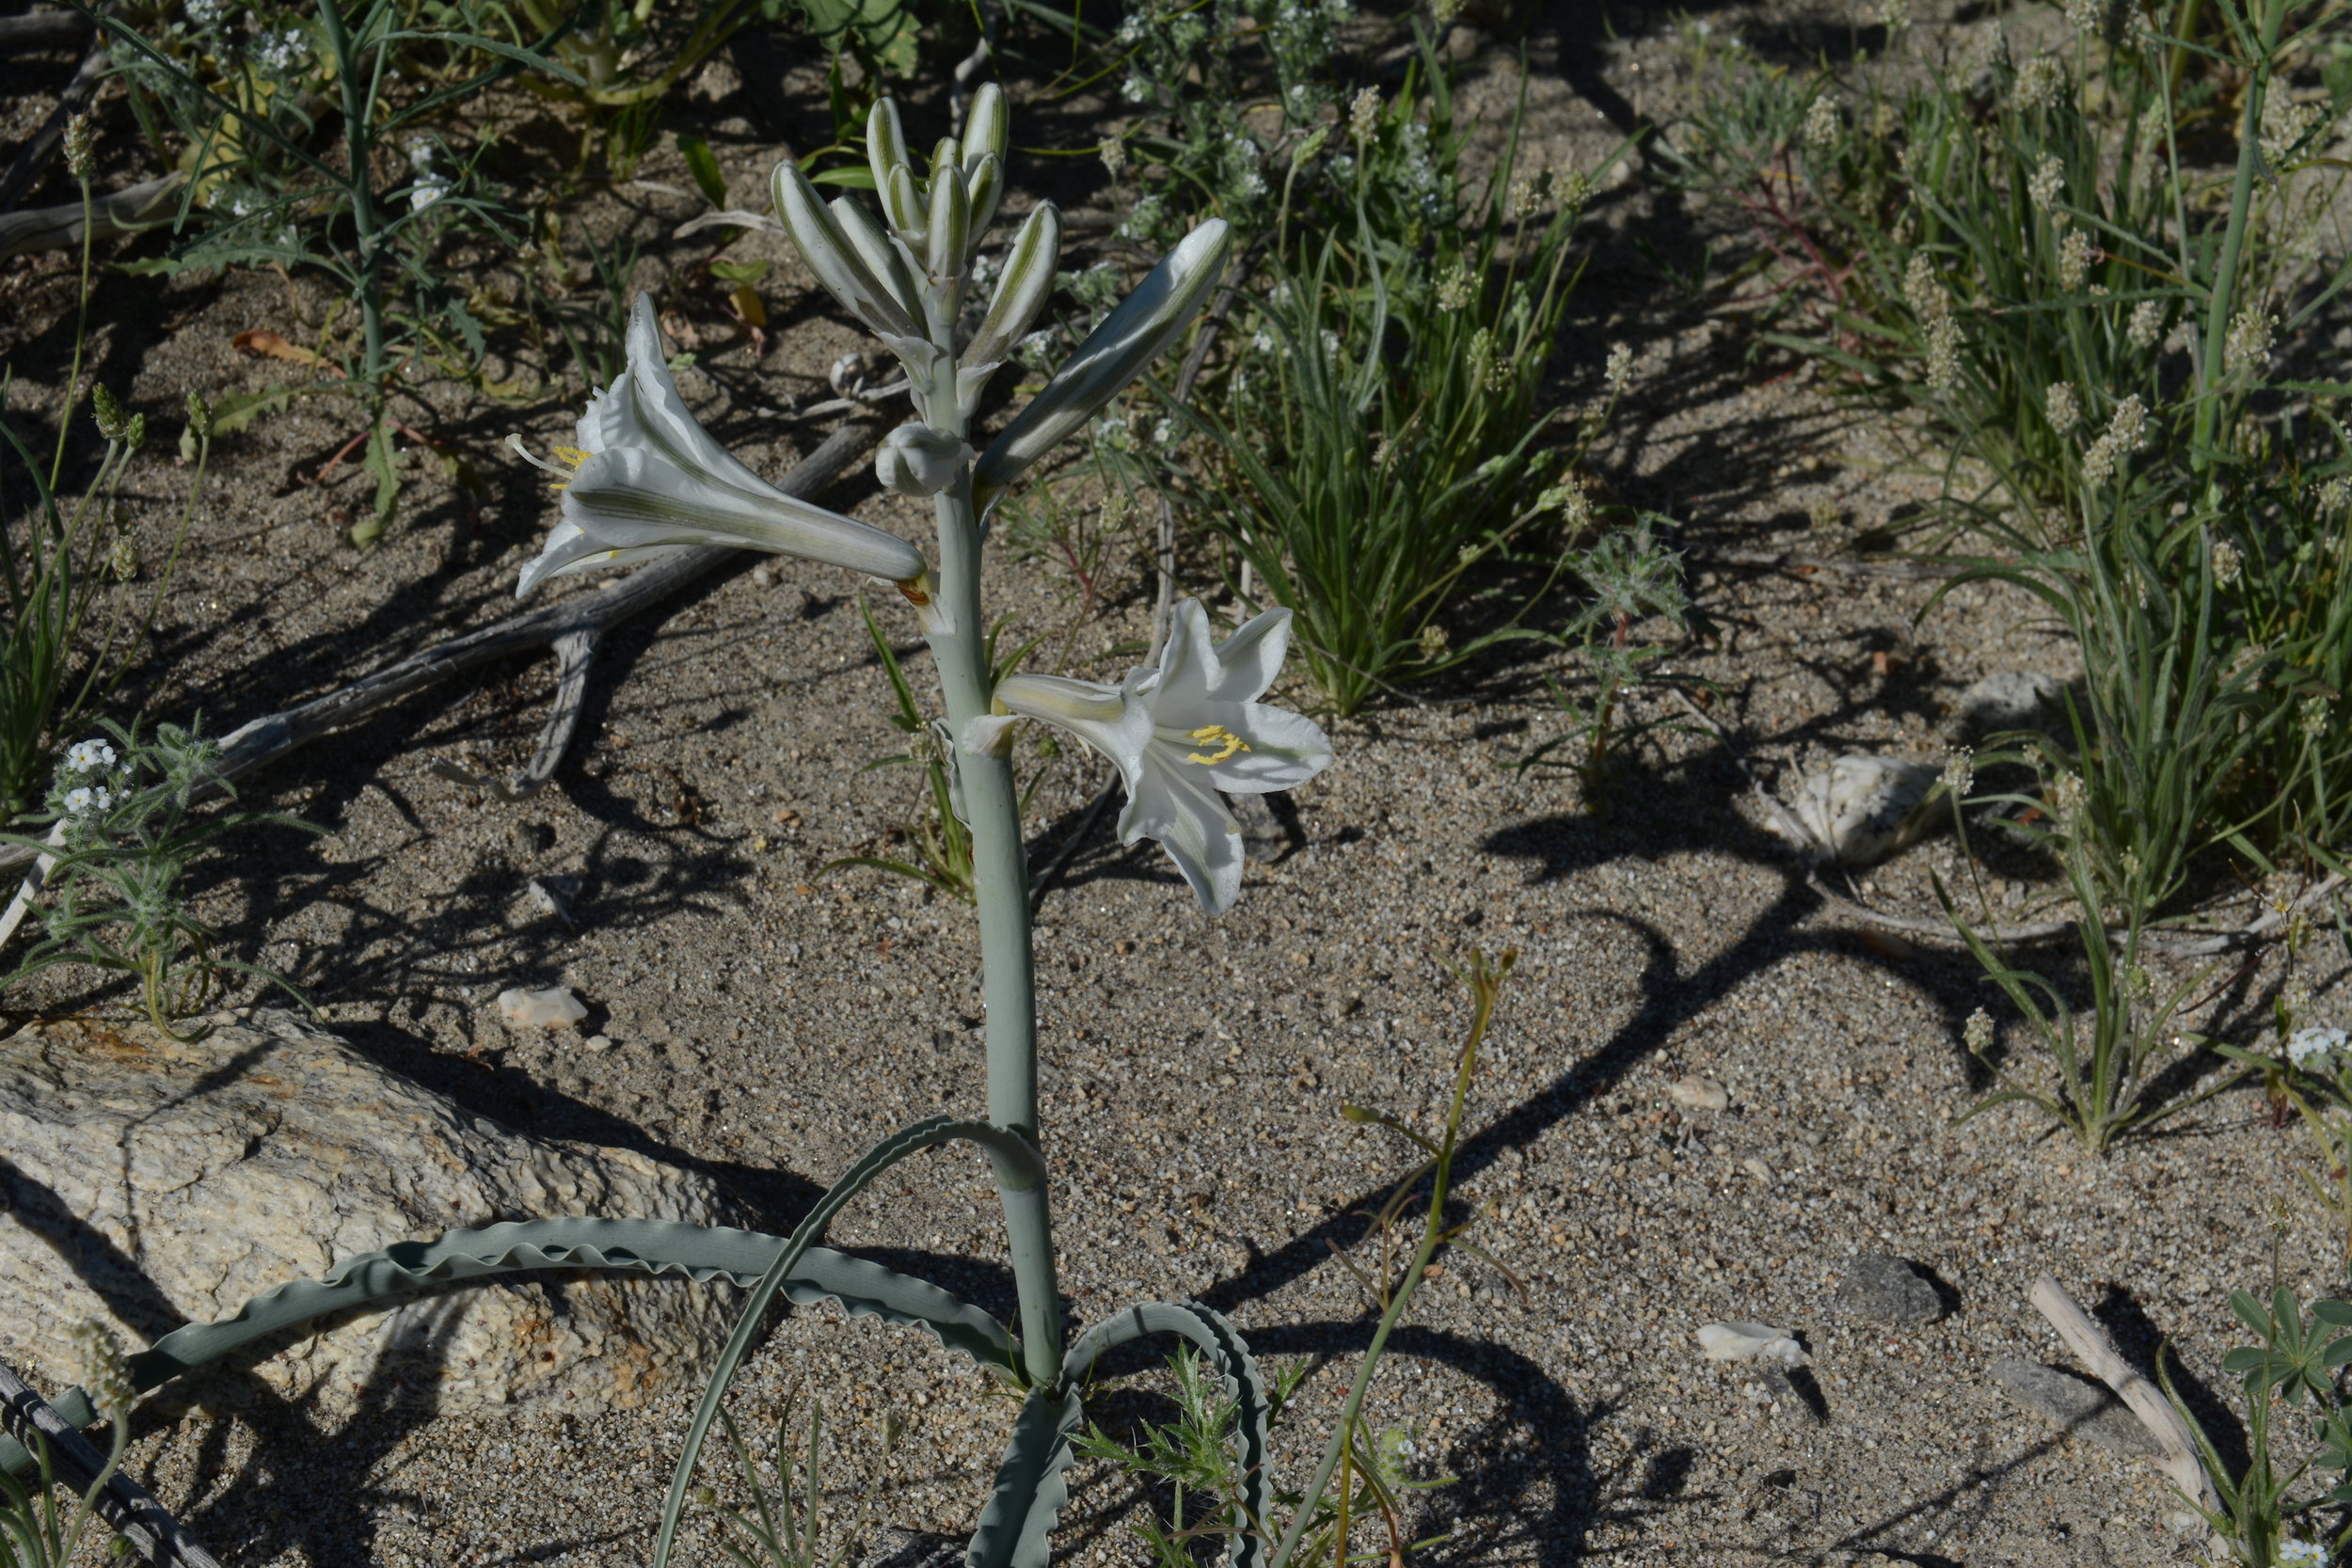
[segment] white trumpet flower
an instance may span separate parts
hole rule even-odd
[[[914,546],[881,530],[790,496],[758,477],[724,451],[688,410],[670,374],[650,300],[641,294],[629,321],[627,370],[605,390],[596,394],[577,428],[577,446],[554,449],[561,466],[532,456],[516,439],[509,443],[529,461],[560,476],[562,516],[538,557],[525,569],[517,592],[523,595],[549,576],[701,546],[729,546],[796,556],[904,584],[923,577],[926,562]]]
[[[996,702],[1013,716],[1040,720],[1068,731],[1108,758],[1120,769],[1129,795],[1119,824],[1122,844],[1149,836],[1164,847],[1207,911],[1222,913],[1239,892],[1243,857],[1239,830],[1217,793],[1267,793],[1290,789],[1327,767],[1333,754],[1324,731],[1304,717],[1256,701],[1279,673],[1287,645],[1292,612],[1279,609],[1258,615],[1221,644],[1212,645],[1208,620],[1197,599],[1178,604],[1161,664],[1131,671],[1117,687],[1062,677],[1013,674],[996,686]],[[961,738],[968,750],[986,752],[1014,719],[1001,717],[977,721]]]

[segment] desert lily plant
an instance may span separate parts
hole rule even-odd
[[[1207,911],[1223,911],[1240,890],[1241,835],[1217,792],[1277,792],[1306,781],[1331,759],[1326,737],[1311,722],[1258,701],[1280,671],[1289,614],[1263,614],[1217,643],[1198,603],[1181,605],[1160,659],[1114,686],[992,667],[980,594],[981,545],[988,510],[1042,457],[1077,432],[1184,332],[1221,274],[1230,243],[1221,221],[1195,229],[1087,340],[1005,429],[976,455],[973,422],[983,391],[1053,288],[1060,226],[1056,208],[1041,202],[1024,222],[977,329],[962,327],[969,269],[1002,191],[1008,123],[1000,92],[976,94],[964,139],[941,141],[919,180],[893,103],[878,103],[867,129],[880,218],[845,197],[827,204],[790,160],[774,172],[776,214],[816,277],[900,360],[917,418],[881,444],[877,475],[890,490],[933,501],[937,562],[888,532],[786,496],[737,463],[693,421],[671,382],[650,304],[641,300],[631,324],[628,370],[592,404],[574,448],[558,450],[563,517],[525,585],[549,574],[688,546],[727,544],[812,559],[889,582],[917,614],[940,676],[953,798],[969,834],[988,1011],[985,1120],[935,1117],[884,1140],[834,1186],[766,1274],[691,1427],[655,1557],[666,1562],[698,1446],[766,1306],[833,1211],[901,1158],[950,1139],[979,1143],[992,1156],[1020,1301],[1020,1339],[1006,1346],[1003,1370],[1027,1393],[1013,1446],[971,1551],[975,1563],[1043,1562],[1080,1407],[1076,1385],[1104,1348],[1142,1333],[1175,1331],[1215,1359],[1237,1399],[1263,1405],[1258,1377],[1233,1328],[1206,1308],[1171,1303],[1137,1307],[1065,1346],[1041,1148],[1028,878],[1009,733],[1024,721],[1050,723],[1109,757],[1128,786],[1121,838],[1158,840]]]

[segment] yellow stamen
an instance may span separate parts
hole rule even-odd
[[[1238,752],[1248,752],[1252,749],[1236,735],[1222,725],[1211,724],[1188,732],[1190,739],[1221,747],[1213,754],[1196,752],[1188,754],[1185,760],[1198,765],[1215,765],[1226,761]]]
[[[555,446],[550,449],[552,454],[571,468],[576,469],[587,461],[594,453],[576,448],[565,446]]]

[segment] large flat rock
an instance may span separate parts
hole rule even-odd
[[[389,1243],[496,1222],[581,1214],[722,1225],[737,1218],[709,1181],[628,1150],[537,1139],[463,1110],[287,1011],[231,1013],[203,1040],[186,1044],[147,1026],[73,1021],[28,1026],[0,1044],[0,1353],[60,1385],[72,1380],[69,1328],[96,1317],[141,1345],[183,1323],[226,1319],[252,1296]],[[251,1370],[284,1394],[342,1403],[362,1391],[428,1399],[446,1410],[516,1405],[545,1415],[629,1406],[702,1377],[729,1332],[741,1292],[724,1286],[569,1272],[518,1284],[455,1287],[337,1322],[326,1334],[264,1349]]]

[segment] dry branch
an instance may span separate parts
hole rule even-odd
[[[2104,1332],[2072,1298],[2052,1275],[2039,1276],[2029,1290],[2029,1300],[2079,1359],[2125,1403],[2161,1449],[2155,1462],[2183,1496],[2210,1515],[2220,1512],[2220,1498],[2198,1454],[2194,1438],[2182,1416],[2155,1386],[2121,1356]]]
[[[46,1443],[55,1478],[77,1495],[87,1494],[105,1468],[105,1460],[84,1435],[68,1422],[7,1364],[0,1361],[0,1425],[35,1453]],[[95,1498],[94,1513],[147,1562],[162,1568],[221,1568],[217,1559],[188,1537],[174,1517],[139,1484],[119,1471],[109,1478]]]
[[[495,785],[510,800],[531,796],[553,775],[571,741],[583,707],[594,652],[606,632],[670,597],[720,566],[748,552],[723,547],[694,547],[657,560],[595,594],[577,595],[453,639],[325,695],[250,721],[225,736],[215,777],[223,784],[236,780],[304,745],[459,673],[504,657],[548,649],[558,661],[558,688],[534,756],[508,784]],[[876,436],[873,420],[846,423],[778,483],[784,492],[805,499],[820,491],[868,451]],[[23,871],[36,860],[34,850],[13,847],[0,850],[0,877]]]
[[[116,193],[96,197],[87,210],[81,201],[0,214],[0,259],[33,251],[78,247],[83,243],[86,215],[91,240],[110,239],[168,220],[177,210],[177,192],[184,178],[177,173],[144,182]]]
[[[0,181],[0,211],[11,210],[34,188],[58,147],[69,120],[85,108],[106,73],[112,56],[103,37],[91,45],[47,119],[21,150]]]

